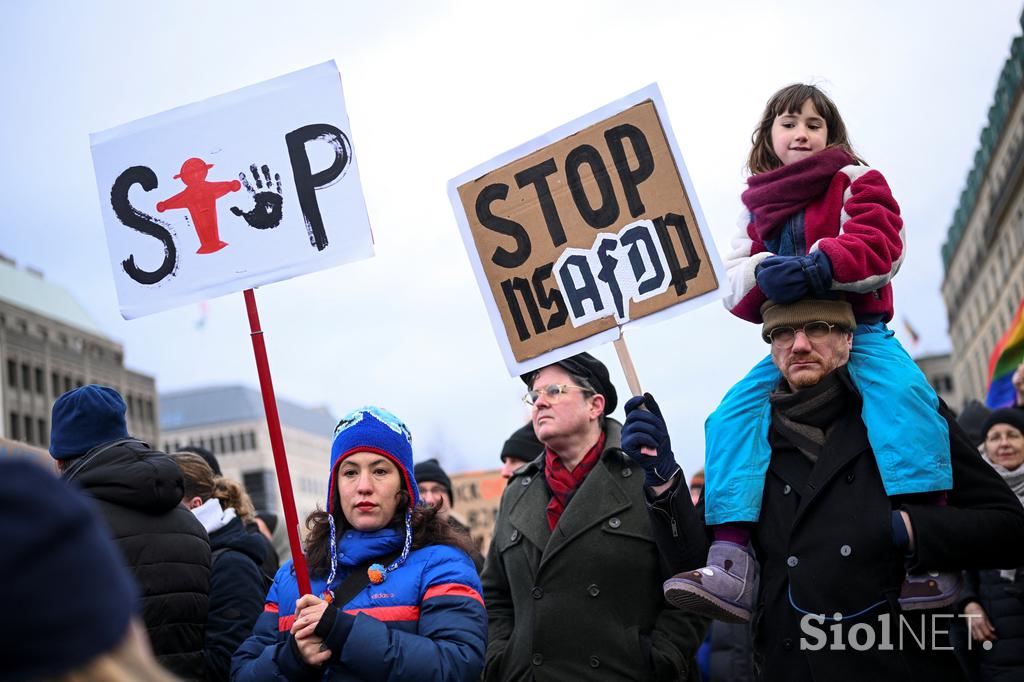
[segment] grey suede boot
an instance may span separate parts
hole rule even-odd
[[[901,607],[904,611],[936,609],[947,607],[955,603],[964,584],[962,574],[958,572],[931,572],[919,574],[908,574],[903,583],[899,600]]]
[[[676,607],[726,622],[735,623],[749,622],[753,605],[753,593],[759,570],[757,562],[746,547],[727,541],[712,542],[708,555],[708,565],[697,570],[678,574],[664,583],[664,592],[667,600]]]

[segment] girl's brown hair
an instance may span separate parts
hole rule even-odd
[[[767,172],[783,166],[773,149],[771,133],[775,119],[782,114],[799,113],[805,101],[810,100],[818,113],[825,121],[827,129],[826,148],[838,147],[844,150],[860,165],[867,165],[853,149],[849,140],[845,124],[834,102],[816,86],[798,83],[784,87],[774,94],[767,103],[760,122],[751,135],[752,148],[746,165],[752,174]]]
[[[473,547],[471,538],[466,534],[457,532],[446,520],[439,516],[437,508],[422,504],[413,509],[411,516],[411,524],[413,537],[412,550],[436,544],[448,545],[457,548],[469,555]],[[328,577],[330,570],[328,512],[318,509],[309,514],[305,522],[307,533],[305,541],[305,553],[311,576],[318,578]],[[405,513],[409,506],[410,497],[403,485],[403,489],[398,492],[399,502],[389,527],[395,528],[404,533],[404,523]],[[342,513],[338,511],[334,516],[337,537],[340,538],[350,526]],[[334,499],[332,507],[340,510],[337,489],[332,492]]]
[[[184,474],[185,498],[199,497],[204,503],[212,498],[216,498],[220,503],[222,509],[234,508],[237,514],[244,522],[254,520],[255,508],[243,486],[236,481],[222,476],[216,476],[211,468],[203,458],[192,453],[178,452],[171,455],[181,468]]]

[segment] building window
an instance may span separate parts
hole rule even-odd
[[[20,419],[18,414],[12,411],[9,415],[10,434],[9,435],[12,440],[20,440]]]
[[[44,378],[45,374],[43,368],[39,367],[36,367],[34,372],[35,376],[35,388],[37,393],[41,395],[45,395],[45,382]]]
[[[154,413],[153,404],[152,400],[146,400],[144,404],[145,404],[145,418],[147,422],[151,424],[154,423]]]
[[[84,383],[82,378],[78,378],[75,382],[75,388],[79,388],[83,387]]]
[[[228,451],[234,453],[232,452],[236,452],[237,447],[236,446],[236,439],[234,434],[230,434],[228,438]]]
[[[274,491],[274,480],[272,472],[268,470],[259,470],[250,472],[242,472],[242,482],[256,509],[262,511],[277,511]]]
[[[60,377],[57,372],[52,372],[51,376],[52,390],[52,397],[56,398],[61,394],[60,385],[61,387]]]
[[[7,364],[7,385],[12,388],[17,388],[17,364],[13,359],[8,359]]]
[[[48,440],[47,425],[45,420],[40,417],[37,421],[37,430],[38,438],[40,445],[47,446],[48,444]]]
[[[255,450],[257,446],[256,443],[256,436],[254,431],[248,432],[249,444],[249,449]]]
[[[31,370],[28,364],[23,363],[21,366],[21,388],[25,391],[31,391]]]
[[[223,454],[227,452],[226,444],[226,440],[224,435],[220,435],[217,440],[219,445],[218,452]]]
[[[69,392],[72,388],[72,380],[70,375],[65,375],[63,379],[64,387],[64,393]]]
[[[29,415],[23,415],[24,429],[24,439],[26,443],[32,444],[35,442],[33,425],[33,418]]]

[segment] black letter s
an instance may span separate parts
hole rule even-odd
[[[143,166],[133,166],[122,172],[115,181],[111,189],[111,206],[117,218],[125,225],[148,236],[158,239],[164,246],[164,259],[160,267],[151,272],[140,269],[135,263],[133,254],[121,263],[127,274],[138,283],[148,285],[158,283],[174,271],[177,262],[176,249],[171,233],[151,216],[141,212],[130,205],[128,193],[133,184],[138,184],[147,192],[157,188],[158,180],[155,174],[150,168]]]

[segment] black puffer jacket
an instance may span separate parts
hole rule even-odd
[[[72,464],[64,473],[64,478],[73,482],[96,501],[139,587],[142,614],[154,653],[161,665],[184,679],[203,679],[204,626],[207,616],[210,573],[210,546],[206,532],[195,516],[181,505],[184,487],[181,469],[170,457],[137,440],[129,439],[97,447]]]
[[[972,642],[971,647],[980,662],[981,678],[986,682],[1019,682],[1024,680],[1024,567],[1016,569],[1012,581],[1003,576],[999,570],[967,571],[967,584],[960,598],[960,611],[969,602],[979,602],[996,632],[998,638],[989,650],[985,650],[978,642]]]
[[[248,533],[239,518],[235,518],[226,525],[210,534],[210,541],[213,554],[209,600],[209,612],[206,628],[206,645],[205,656],[207,680],[228,680],[231,658],[238,646],[251,634],[256,620],[263,610],[268,585],[260,567],[264,558],[265,546],[261,535]]]

